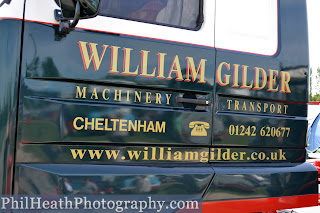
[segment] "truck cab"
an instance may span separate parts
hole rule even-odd
[[[202,201],[202,212],[232,212],[236,206],[239,212],[258,212],[318,205],[318,169],[306,162],[306,145],[309,66],[307,16],[305,0],[145,0],[136,1],[128,0],[11,0],[0,3],[0,86],[0,102],[1,168],[0,187],[2,194],[15,195],[77,195],[81,194],[102,195],[190,195]]]

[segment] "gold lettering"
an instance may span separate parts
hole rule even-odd
[[[161,133],[161,132],[164,133],[166,132],[166,122],[162,122],[160,126],[160,122],[158,121],[156,121],[156,130],[154,131]]]
[[[169,105],[170,105],[170,99],[172,95],[173,94],[166,94],[167,101],[166,104]]]
[[[109,100],[109,96],[107,99],[106,96],[106,92],[107,90],[109,94],[110,93],[110,89],[104,89],[102,95],[103,99],[105,100]]]
[[[162,147],[158,148],[160,149],[159,158],[158,160],[164,160],[164,148]]]
[[[105,131],[112,131],[112,128],[109,128],[108,125],[108,119],[105,119]]]
[[[259,90],[263,89],[266,85],[267,81],[267,75],[264,69],[262,68],[256,67],[254,68],[255,72],[255,81],[254,85],[255,85],[253,89],[255,90]],[[259,85],[260,79],[260,73],[262,73],[261,80],[262,83],[261,86]]]
[[[163,79],[165,78],[164,73],[164,59],[167,54],[165,53],[160,53],[156,54],[158,55],[158,76],[155,78]]]
[[[230,149],[225,149],[227,150],[223,153],[222,154],[222,159],[225,160],[230,160]]]
[[[149,131],[155,132],[153,121],[150,121],[148,126],[146,132],[151,132]]]
[[[181,160],[179,161],[183,160],[182,156],[182,152],[178,151],[177,151],[175,152],[174,153],[174,158],[172,159],[177,160]]]
[[[208,162],[209,159],[208,158],[209,152],[203,152],[205,151],[201,152],[200,153],[200,162]]]
[[[282,107],[279,103],[278,108],[278,109],[277,113],[281,114],[282,110],[281,111]]]
[[[96,118],[95,125],[95,130],[98,130],[101,131],[105,129],[101,127],[99,127],[99,125],[103,125],[103,123],[100,123],[104,121],[104,119],[102,118]]]
[[[271,160],[277,160],[277,152],[271,152]]]
[[[276,70],[269,69],[268,72],[269,70],[269,83],[268,90],[266,91],[277,92],[278,90],[278,85],[275,89],[274,87],[276,84],[276,79],[278,75],[278,71]]]
[[[239,101],[235,100],[235,110],[238,110],[239,112]]]
[[[273,113],[275,112],[275,106],[276,105],[272,104],[270,106],[270,112]]]
[[[284,105],[284,110],[285,108],[284,113],[285,114],[287,114],[287,111],[288,105]]]
[[[253,84],[253,83],[254,82],[250,81],[250,85],[247,85],[247,76],[248,76],[247,72],[248,66],[244,65],[242,67],[242,86],[239,88],[251,89]]]
[[[145,77],[151,77],[151,78],[155,76],[155,72],[156,68],[154,68],[151,74],[149,74],[147,73],[148,57],[148,53],[151,51],[142,50],[140,51],[142,55],[141,56],[141,75],[138,76]]]
[[[95,157],[98,159],[100,159],[104,151],[105,150],[88,150],[89,154],[90,154],[90,158],[93,159],[95,159]]]
[[[282,72],[280,72],[281,74],[281,88],[279,92],[284,93],[291,93],[291,91],[289,85],[290,80],[290,76],[289,72],[280,71]]]
[[[161,93],[156,93],[156,104],[161,104]]]
[[[247,110],[246,107],[246,102],[245,101],[243,102],[242,111],[246,111]]]
[[[119,119],[111,119],[109,120],[113,122],[113,131],[116,131],[116,125],[118,121],[119,123]]]
[[[88,42],[79,41],[78,43],[80,48],[80,50],[82,57],[84,68],[86,71],[89,67],[92,60],[93,62],[95,71],[99,70],[100,65],[105,53],[108,46],[109,45],[102,45],[103,49],[101,54],[99,58],[99,56],[97,50],[97,45],[99,44],[94,43],[90,43],[88,44],[91,52],[91,56],[89,58],[89,56],[87,48],[87,44]]]
[[[261,103],[258,103],[257,106],[257,112],[261,112]]]
[[[86,88],[88,87],[83,87],[81,91],[81,88],[78,86],[76,86],[77,90],[76,94],[76,98],[81,98],[86,99]]]
[[[150,96],[151,98],[151,92],[146,92],[146,103],[151,103]]]
[[[143,132],[146,132],[146,120],[145,122],[144,120],[142,125],[140,120],[138,120],[138,131],[141,132],[141,127],[143,127]]]
[[[239,160],[244,160],[244,155],[245,157],[246,152],[240,152],[240,156]]]
[[[97,101],[98,97],[97,92],[95,87],[93,91],[90,99],[93,99],[93,95],[94,96],[95,96],[94,100],[95,98]]]
[[[119,73],[118,69],[117,71],[118,59],[118,51],[120,47],[116,46],[112,46],[110,47],[111,49],[111,62],[110,69],[109,73]]]
[[[142,152],[144,152],[144,156],[143,160],[148,160],[148,147],[145,147],[144,150],[146,150]]]
[[[85,149],[70,149],[71,153],[72,153],[73,159],[76,159],[79,154],[79,158],[82,159],[83,159],[84,156],[87,150]]]
[[[232,160],[238,160],[238,153],[236,152],[232,152],[231,157]]]
[[[234,70],[233,80],[233,84],[232,87],[237,87],[241,86],[239,84],[238,74],[239,76],[238,72],[239,74],[239,66],[241,65],[237,64],[233,64]]]
[[[217,157],[217,159],[215,159],[220,161],[221,159],[221,148],[216,149],[218,150]]]
[[[210,157],[211,162],[212,161],[216,159],[215,158],[214,148],[211,148]]]
[[[88,118],[85,118],[85,130],[89,130],[88,129],[89,124],[91,126],[91,130],[94,130],[95,126],[94,123],[95,125],[95,118],[92,118],[91,122],[90,123]]]
[[[110,119],[110,120],[103,118],[88,118],[76,117],[73,121],[73,125],[74,129],[79,130],[85,130],[108,131],[120,131],[125,132],[129,131],[140,132],[150,132],[165,133],[166,131],[166,122],[162,121],[163,122],[156,121],[156,123],[154,123],[154,121],[129,120],[123,119]],[[109,126],[108,127],[109,121],[113,123]]]
[[[224,75],[225,81],[226,82],[222,82],[221,71],[222,73],[222,67],[225,66],[227,67],[227,71],[231,70],[230,69],[230,64],[225,62],[221,62],[223,63],[220,63],[216,71],[216,76],[217,82],[220,84],[218,85],[225,86],[229,84],[230,75],[226,75],[226,74]]]
[[[174,58],[173,63],[172,63],[168,77],[165,79],[170,80],[172,79],[171,75],[174,71],[176,73],[176,77],[178,77],[174,80],[178,81],[182,81],[184,80],[182,76],[181,69],[181,68],[178,55],[177,54]]]
[[[129,97],[130,99],[130,91],[127,91],[127,102],[131,101],[130,100]]]
[[[188,160],[198,160],[199,159],[198,152],[186,151],[185,152],[185,159]]]
[[[128,130],[123,128],[127,127],[127,120],[121,119],[120,118],[119,131],[126,131]]]
[[[231,106],[230,105],[232,102],[232,100],[227,100],[228,104],[228,108],[230,111],[231,107],[230,109]]]
[[[137,93],[139,92],[135,91],[135,98],[134,102],[137,102],[137,98],[139,103],[140,101],[141,103],[141,92]]]
[[[206,83],[205,78],[205,62],[208,60],[204,59],[201,59],[198,65],[197,70],[195,68],[194,59],[191,57],[186,57],[187,61],[186,77],[185,81],[187,82],[191,82],[189,73],[191,73],[191,77],[193,82],[195,81],[199,72],[200,77],[198,83]]]
[[[250,102],[250,110],[248,111],[255,111],[254,106],[255,102]]]
[[[77,123],[78,120],[82,122],[85,120],[81,117],[76,117],[73,122],[73,125],[74,129],[78,130],[82,130],[84,126],[85,125],[82,125],[78,126]]]
[[[124,63],[123,72],[120,74],[128,75],[132,75],[134,76],[138,74],[139,66],[139,64],[137,67],[135,71],[134,72],[130,72],[130,66],[131,60],[130,62],[131,52],[134,49],[128,48],[123,48],[124,54]]]
[[[121,94],[122,90],[116,90],[115,88],[114,95],[114,101],[121,101]]]
[[[137,131],[137,120],[134,121],[134,124],[132,120],[129,120],[128,131],[132,131],[131,130],[135,132]]]
[[[265,113],[268,108],[268,104],[266,103],[264,103],[264,111]]]
[[[156,157],[156,147],[151,147],[152,151],[152,158],[149,160],[157,160]]]

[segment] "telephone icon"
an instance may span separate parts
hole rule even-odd
[[[209,123],[201,121],[194,121],[189,123],[189,128],[193,128],[191,132],[191,136],[207,136],[207,132],[206,129],[209,129],[210,126]]]

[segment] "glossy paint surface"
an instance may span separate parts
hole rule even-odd
[[[308,66],[305,1],[279,1],[279,46],[277,54],[271,57],[250,54],[119,34],[77,29],[66,36],[57,36],[57,25],[25,21],[23,39],[17,136],[16,143],[15,194],[93,194],[104,193],[127,194],[170,194],[179,193],[203,196],[205,201],[213,201],[317,194],[316,169],[305,162],[306,112]],[[186,103],[177,103],[175,98],[199,99],[211,102],[210,106],[198,106]],[[142,191],[136,186],[143,181],[150,183],[148,190]],[[86,185],[95,185],[96,190],[91,192],[85,191]],[[139,159],[132,158],[133,150],[142,155]],[[119,158],[109,157],[112,150],[119,154]],[[194,155],[187,159],[185,150]]]
[[[120,146],[116,144],[106,146],[95,144],[89,145],[77,144],[59,145],[59,143],[30,144],[26,143],[19,146],[16,160],[20,163],[93,163],[97,164],[112,163],[146,163],[151,165],[155,165],[165,163],[201,163],[206,164],[207,162],[214,163],[223,163],[227,165],[229,163],[253,163],[276,163],[291,162],[300,163],[305,161],[306,155],[305,150],[295,149],[255,149],[233,148],[215,148],[211,149],[203,147],[197,147],[161,146]],[[234,153],[247,153],[243,155]],[[177,157],[181,154],[183,157]]]
[[[189,46],[164,44],[158,41],[150,41],[118,35],[103,34],[78,30],[59,41],[54,40],[55,26],[26,22],[25,31],[29,36],[24,38],[26,45],[23,60],[22,74],[24,78],[22,84],[23,107],[19,130],[20,141],[27,141],[36,143],[47,142],[98,142],[158,144],[195,144],[210,145],[211,125],[209,127],[207,136],[198,140],[189,136],[192,129],[188,126],[191,121],[199,121],[212,123],[211,112],[211,107],[205,107],[176,103],[176,97],[186,97],[204,99],[212,101],[213,74],[214,50],[197,49]],[[119,48],[118,61],[119,72],[115,73],[108,71],[114,56],[111,49],[106,50],[99,69],[96,72],[92,63],[88,70],[84,70],[84,63],[78,41],[91,41],[92,39],[100,45],[116,45],[130,49],[131,55],[130,73],[141,65],[141,49],[150,51],[148,65],[149,75],[153,67],[158,67],[158,52],[165,52],[164,67],[165,72],[171,67],[181,67],[182,73],[186,72],[187,61],[184,57],[193,56],[195,63],[204,58],[206,62],[205,83],[181,81],[176,78],[182,77],[172,72],[171,75],[166,73],[162,75],[176,77],[172,78],[141,77],[142,74],[135,74],[126,75],[121,70],[121,66],[129,66],[129,64],[121,65],[125,53]],[[126,121],[126,127],[114,127],[110,133],[107,126],[101,131],[89,131],[94,128],[76,130],[73,121],[78,117],[91,119],[96,118],[109,119],[109,125],[111,129],[111,119],[121,119]],[[129,120],[141,123],[152,121],[158,123],[165,124],[165,131],[155,134],[152,127],[145,123],[135,131],[130,131],[127,125]],[[41,134],[31,135],[41,127]],[[77,127],[82,125],[81,121],[76,121]],[[182,78],[187,79],[186,74],[183,74]],[[177,62],[180,57],[182,62]],[[175,59],[177,63],[172,64]],[[124,129],[128,130],[119,133]]]
[[[18,104],[18,95],[19,73],[22,25],[22,21],[14,20],[0,19],[0,71],[0,148],[0,193],[2,194],[11,193],[14,163],[14,154],[16,135],[16,120]]]
[[[284,165],[275,167],[264,167],[260,166],[258,167],[253,166],[249,167],[244,164],[241,168],[237,167],[214,167],[215,172],[215,176],[204,198],[204,201],[212,201],[257,198],[259,198],[289,196],[315,194],[318,192],[316,184],[317,184],[317,172],[313,166],[307,162],[303,164]]]
[[[308,42],[306,12],[306,5],[304,1],[279,1],[279,37],[278,52],[274,56],[270,57],[221,50],[217,50],[216,59],[215,100],[219,102],[215,108],[213,117],[214,125],[213,136],[222,135],[225,137],[213,138],[212,146],[228,145],[282,147],[295,147],[304,148],[306,145],[306,135],[307,123],[305,118],[307,110],[307,104],[308,67]],[[264,130],[268,131],[273,128],[275,130],[283,128],[290,128],[290,134],[279,137],[268,134],[264,134]],[[232,135],[228,133],[230,125],[243,129],[241,136],[241,131]],[[251,130],[251,134],[243,134],[248,128]],[[252,130],[256,130],[256,136],[252,136]],[[290,75],[289,85],[285,85],[285,80],[289,80]]]
[[[63,164],[65,165],[51,164],[44,164],[40,165],[34,164],[20,164],[18,172],[21,178],[16,189],[16,194],[59,194],[63,195],[82,194],[86,195],[95,194],[111,194],[115,195],[148,194],[158,195],[165,194],[169,195],[182,194],[197,195],[200,199],[212,177],[212,168],[201,165],[196,167],[183,165],[152,166],[148,166],[104,165],[90,165],[86,164],[78,165]],[[66,188],[67,185],[71,187]]]
[[[19,130],[19,141],[30,143],[68,142],[136,144],[151,144],[198,145],[258,147],[283,147],[304,148],[306,135],[304,130],[307,124],[304,118],[306,114],[306,93],[308,59],[307,54],[307,36],[304,32],[298,35],[290,33],[296,29],[304,29],[303,20],[294,25],[280,24],[292,18],[285,8],[289,8],[304,16],[303,3],[299,1],[299,8],[283,0],[279,5],[280,20],[279,27],[280,37],[278,54],[269,57],[218,50],[215,57],[215,49],[120,35],[81,30],[77,30],[63,38],[57,39],[55,25],[26,22],[25,31],[25,44],[22,67],[22,105]],[[218,78],[218,68],[221,63],[226,63],[239,68],[238,82],[235,82],[235,76],[230,76],[230,85],[220,85]],[[166,123],[166,131],[160,134],[147,124],[136,131],[130,131],[129,120],[139,122],[150,121]],[[200,70],[197,74],[198,79],[191,80],[188,57],[193,57],[195,67],[201,60],[205,61],[204,83],[200,83]],[[193,120],[210,124],[205,137],[192,137],[189,125]],[[205,99],[213,102],[212,107],[207,107],[176,103],[176,97]],[[108,119],[109,125],[105,122],[98,131],[90,126],[86,129],[75,130],[75,126],[82,127],[84,118],[93,119]],[[255,79],[257,67],[263,69],[269,79],[263,89],[247,89],[242,86],[257,83],[258,87],[264,83],[261,70],[258,84]],[[96,61],[100,66],[93,64],[94,59],[85,62],[86,55],[93,44],[101,61]],[[226,76],[234,74],[224,66],[220,74],[224,83]],[[279,92],[290,74],[290,80],[284,93]],[[119,125],[122,119],[124,128],[116,127],[110,132],[104,131],[114,125]],[[273,86],[270,85],[270,70],[275,70]],[[232,127],[240,128],[240,132],[230,133]],[[178,63],[181,68],[181,77],[177,71]],[[240,69],[247,66],[247,75]],[[165,73],[159,75],[161,65]],[[142,66],[146,68],[147,73],[143,74]],[[278,91],[269,91],[271,86]],[[244,134],[249,127],[251,133]],[[34,134],[40,128],[40,134]],[[163,61],[159,61],[162,53]],[[214,76],[217,83],[213,84]],[[116,120],[111,124],[111,118]],[[281,75],[281,71],[288,74]],[[297,51],[292,51],[293,46]],[[264,136],[262,131],[267,131]],[[75,120],[79,116],[81,120]]]

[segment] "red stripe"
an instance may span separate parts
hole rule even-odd
[[[268,211],[297,208],[313,206],[318,206],[318,194],[314,194],[310,195],[290,196],[287,197],[267,198],[254,199],[225,201],[203,202],[202,205],[202,213],[210,213],[214,212],[225,213],[235,212],[240,213]]]
[[[276,55],[278,51],[278,34],[277,37],[277,49],[274,54],[269,55],[267,54],[262,54],[249,52],[236,50],[221,48],[213,46],[206,45],[200,44],[196,44],[187,42],[183,42],[174,40],[165,39],[150,37],[145,36],[128,34],[116,32],[107,31],[105,30],[101,30],[89,28],[75,27],[77,29],[88,30],[96,32],[101,32],[106,33],[117,34],[126,36],[130,36],[134,37],[152,39],[162,41],[178,43],[183,44],[192,45],[209,48],[214,48],[222,50],[231,51],[235,52],[242,53],[257,55],[271,57]],[[59,23],[46,22],[28,19],[25,19],[25,21],[37,23],[40,23],[52,25],[59,25]],[[17,19],[22,20],[22,19],[17,18]],[[278,31],[278,26],[277,29]]]
[[[20,20],[24,20],[22,18],[8,17],[0,17],[0,19],[5,19],[3,20],[8,19]]]
[[[28,141],[21,140],[21,144],[34,144],[36,142]]]
[[[309,104],[314,105],[320,105],[320,101],[309,101]]]

